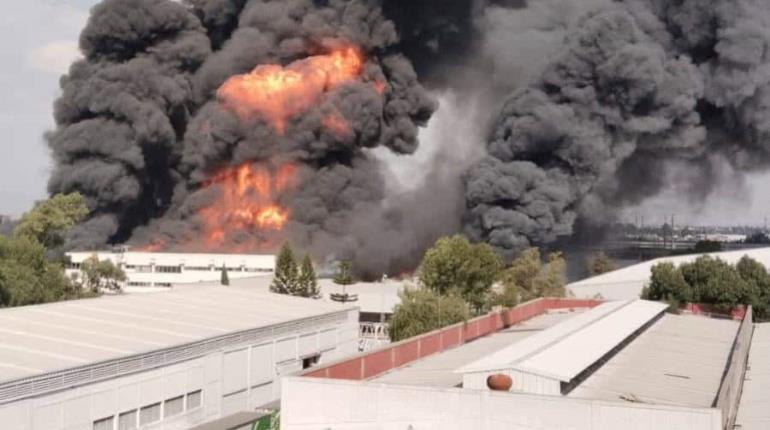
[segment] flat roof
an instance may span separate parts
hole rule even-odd
[[[631,301],[607,302],[585,313],[537,334],[525,342],[508,347],[463,368],[458,372],[467,373],[510,369],[568,382],[595,363],[631,335],[664,311],[668,305],[652,301],[635,300]]]
[[[740,323],[732,320],[707,318],[702,316],[666,314],[568,394],[571,397],[647,403],[697,407],[711,407],[716,397]],[[571,357],[563,359],[569,361]]]
[[[361,312],[372,313],[392,313],[395,306],[400,303],[399,291],[404,288],[405,282],[397,280],[388,280],[384,282],[358,282],[344,287],[345,292],[349,294],[355,294],[359,297],[357,301],[348,303],[349,306],[359,307]],[[267,292],[274,276],[259,276],[230,279],[231,286],[237,286],[255,288]],[[330,303],[338,303],[331,300],[329,296],[332,293],[343,293],[343,285],[335,284],[331,279],[323,278],[317,281],[322,294],[322,301]],[[210,282],[178,284],[180,289],[190,285],[219,285],[219,280]]]
[[[127,263],[156,261],[157,262],[181,264],[188,261],[198,265],[204,262],[211,262],[216,265],[220,265],[224,263],[243,262],[273,262],[276,256],[272,254],[243,254],[235,253],[231,254],[221,253],[191,253],[157,252],[131,251],[122,252],[118,251],[74,251],[66,253],[76,262],[81,261],[95,254],[101,258],[109,258],[113,260],[127,262]]]
[[[577,313],[564,311],[544,313],[528,320],[492,334],[427,357],[376,377],[371,381],[401,385],[415,385],[439,387],[452,387],[459,386],[463,380],[462,375],[454,371],[480,358],[523,340],[539,332],[563,321],[574,317]]]
[[[770,323],[755,324],[749,355],[747,369],[737,415],[735,428],[739,428],[743,430],[764,430],[770,428]]]
[[[770,247],[745,249],[704,254],[692,254],[658,258],[616,270],[568,284],[565,288],[578,297],[592,297],[599,295],[608,300],[621,300],[638,298],[643,287],[649,282],[652,266],[662,262],[670,262],[676,265],[692,261],[704,255],[715,257],[732,264],[737,262],[746,255],[756,260],[770,269]]]
[[[239,331],[270,326],[289,321],[337,312],[355,307],[268,293],[257,289],[189,285],[171,291],[148,294],[126,294],[13,308],[0,309],[0,382],[85,365],[198,341]]]

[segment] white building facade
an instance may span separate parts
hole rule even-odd
[[[0,310],[0,335],[4,336],[0,351],[0,428],[4,430],[179,430],[239,412],[252,411],[279,398],[281,378],[313,365],[344,357],[357,351],[358,310],[314,301],[222,287],[192,287],[187,291],[110,297]],[[255,315],[246,314],[251,307]]]
[[[79,277],[81,264],[87,259],[95,256],[100,260],[110,260],[127,274],[126,287],[132,290],[161,287],[170,287],[175,284],[180,284],[219,281],[224,266],[230,279],[246,278],[274,274],[275,256],[266,254],[220,254],[145,252],[118,251],[114,252],[107,251],[91,252],[67,252],[70,262],[65,269],[68,277]]]

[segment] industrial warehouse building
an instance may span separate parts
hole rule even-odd
[[[147,291],[157,291],[157,287],[170,287],[176,284],[185,284],[216,281],[220,280],[222,268],[226,268],[229,279],[234,279],[273,275],[276,258],[272,255],[233,254],[178,253],[156,252],[138,252],[120,250],[113,252],[109,251],[89,252],[67,252],[70,262],[66,268],[67,277],[80,276],[80,265],[87,259],[95,256],[100,260],[108,260],[124,270],[127,276],[125,289],[132,292]]]
[[[282,426],[283,430],[385,428],[497,429],[648,430],[706,430],[733,429],[734,422],[749,430],[770,428],[767,378],[770,361],[766,360],[770,333],[759,323],[755,332],[750,309],[743,320],[717,319],[704,316],[667,314],[663,304],[639,300],[603,302],[575,299],[538,299],[513,309],[492,314],[308,371],[301,377],[285,377],[282,387]],[[486,384],[486,376],[503,373],[511,377],[513,384],[510,392],[490,391]]]
[[[254,289],[191,286],[187,288],[153,294],[118,295],[0,310],[0,430],[75,430],[188,429],[198,424],[249,411],[276,400],[280,393],[280,377],[357,352],[358,314],[357,308],[267,293]]]
[[[702,254],[692,254],[657,258],[568,284],[566,288],[569,293],[575,297],[586,298],[600,297],[609,300],[621,300],[639,298],[643,288],[650,283],[651,268],[658,263],[669,262],[678,265],[691,262],[704,255],[708,255],[734,265],[744,256],[752,258],[762,264],[770,271],[770,247]]]

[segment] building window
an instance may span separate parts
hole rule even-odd
[[[148,273],[152,272],[152,266],[148,265],[140,265],[136,266],[136,272],[143,273]]]
[[[149,286],[151,285],[150,282],[144,282],[130,281],[129,283],[128,281],[128,286]]]
[[[184,270],[187,271],[211,271],[211,267],[207,266],[185,266]]]
[[[319,362],[320,356],[320,354],[312,356],[304,358],[303,357],[302,368],[305,369],[311,367]]]
[[[118,430],[132,430],[137,429],[137,410],[121,413],[118,420]]]
[[[155,268],[155,272],[158,273],[181,273],[181,266],[156,266]]]
[[[168,399],[164,402],[164,418],[172,417],[181,413],[184,411],[184,396],[180,396]]]
[[[167,282],[156,282],[155,285],[157,287],[171,287],[172,284]]]
[[[110,415],[110,417],[97,420],[93,422],[93,430],[113,430],[114,417]]]
[[[140,409],[139,424],[144,425],[156,422],[160,420],[161,414],[161,403],[156,403],[146,406],[145,406]]]
[[[201,406],[202,394],[201,390],[197,390],[187,394],[187,405],[186,403],[187,410],[191,410],[197,408]]]

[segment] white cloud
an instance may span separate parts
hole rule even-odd
[[[77,42],[72,40],[57,40],[33,49],[27,54],[27,62],[31,67],[44,72],[59,75],[67,72],[70,64],[77,59],[81,57]]]

